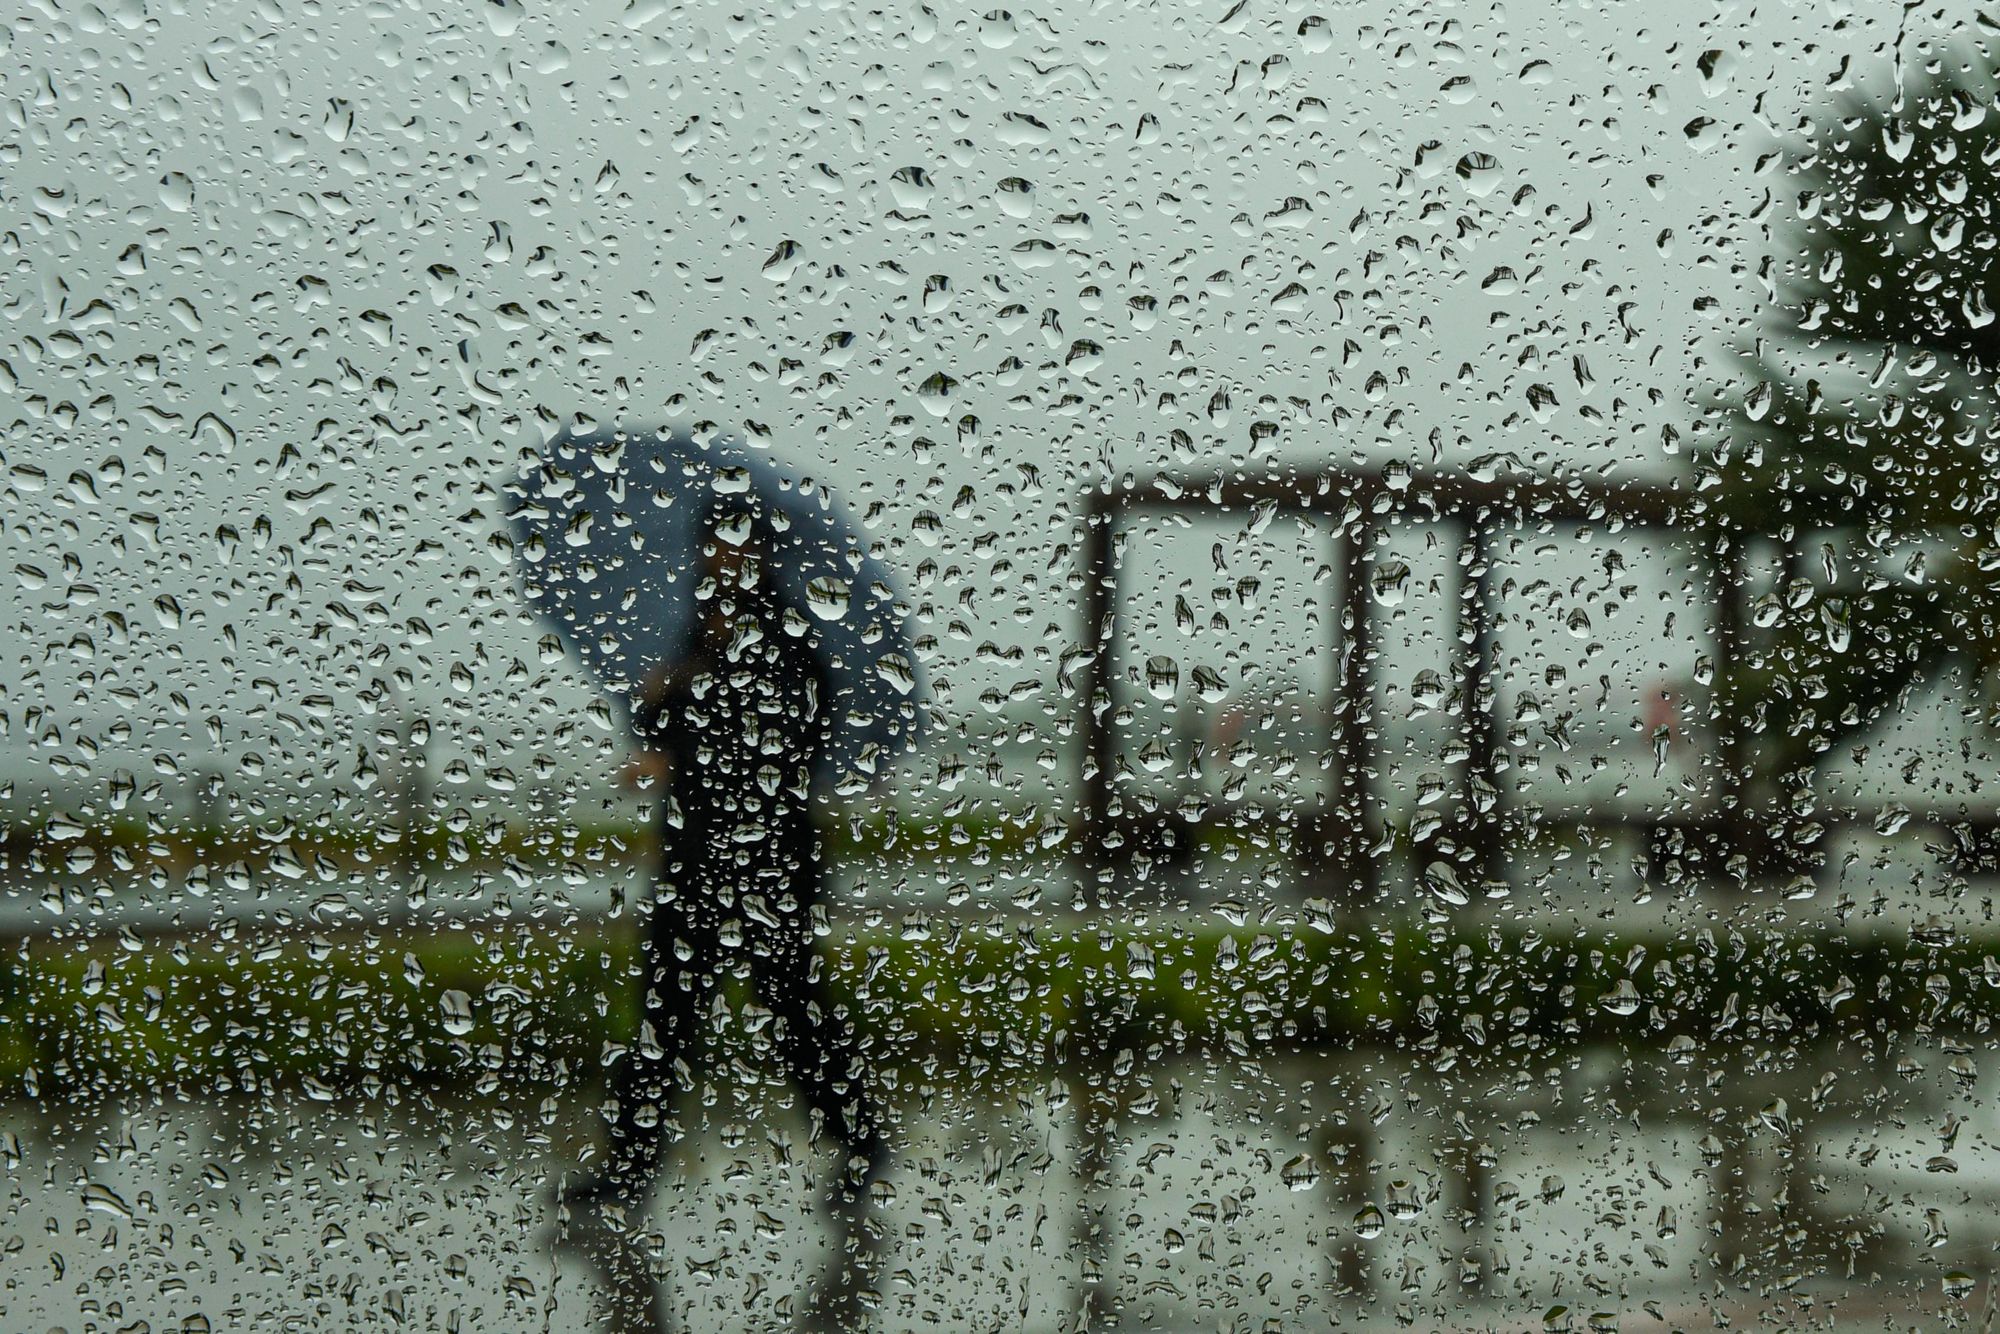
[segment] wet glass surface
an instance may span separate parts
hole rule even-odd
[[[0,21],[0,602],[10,659],[0,707],[0,1324],[10,1329],[1603,1329],[1984,1327],[1993,1313],[1990,1028],[2000,993],[1994,752],[1996,625],[1993,20],[1975,7],[1531,5],[869,6],[254,4],[29,4]]]

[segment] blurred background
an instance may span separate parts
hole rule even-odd
[[[750,14],[708,4],[27,4],[0,26],[0,531],[9,687],[1,698],[0,1311],[14,1329],[598,1329],[593,1276],[548,1247],[549,1191],[592,1159],[606,1065],[637,1040],[635,936],[657,855],[624,716],[525,596],[510,513],[547,441],[562,431],[669,429],[768,453],[838,496],[897,583],[927,683],[924,743],[822,810],[834,889],[819,944],[893,1116],[895,1161],[875,1200],[891,1237],[870,1327],[1216,1329],[1985,1328],[1992,1314],[1995,956],[1995,457],[1993,22],[1974,6],[1298,5],[783,6]],[[686,1134],[645,1237],[689,1329],[784,1329],[828,1242],[811,1206],[824,1154],[759,1038],[755,999],[727,992],[733,1039],[675,1114]]]

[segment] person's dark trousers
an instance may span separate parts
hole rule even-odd
[[[591,1194],[634,1205],[646,1200],[657,1176],[679,1094],[700,1078],[700,1065],[739,1017],[715,1018],[715,1000],[728,978],[747,974],[761,1003],[773,1016],[762,1036],[774,1048],[813,1118],[815,1135],[827,1133],[846,1153],[833,1200],[845,1204],[883,1168],[886,1145],[850,1016],[837,1015],[813,943],[809,912],[821,901],[824,881],[818,834],[808,818],[772,820],[753,844],[707,836],[708,820],[691,819],[670,838],[644,950],[642,1026],[636,1042],[613,1068],[610,1140],[605,1168]]]

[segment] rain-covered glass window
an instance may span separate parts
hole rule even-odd
[[[1997,1313],[2000,887],[2000,20],[1972,5],[1582,3],[818,4],[24,0],[0,21],[0,1329],[42,1331],[1428,1330],[1989,1329]]]

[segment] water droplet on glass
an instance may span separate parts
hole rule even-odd
[[[1642,997],[1629,977],[1617,981],[1599,1000],[1600,1007],[1613,1015],[1627,1016],[1637,1012],[1642,1003]]]
[[[471,1000],[468,994],[461,990],[452,989],[441,992],[438,1003],[444,1030],[454,1036],[464,1036],[473,1032],[474,1022]]]
[[[1371,589],[1376,603],[1386,607],[1401,606],[1406,599],[1412,580],[1411,567],[1402,560],[1384,560],[1376,566],[1371,578]]]

